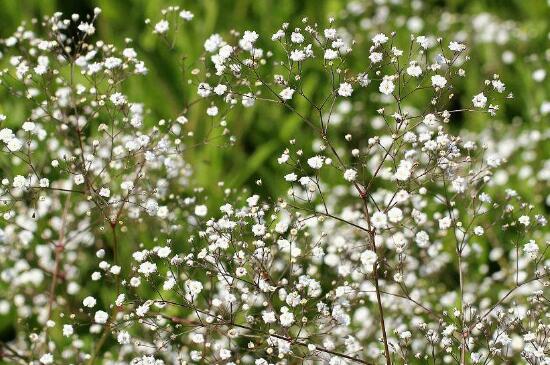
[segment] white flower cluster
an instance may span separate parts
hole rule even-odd
[[[269,37],[254,30],[210,35],[202,44],[205,54],[188,83],[198,97],[172,118],[158,119],[126,89],[128,78],[146,76],[148,70],[128,38],[125,48],[94,40],[99,9],[85,18],[58,13],[38,21],[45,32],[32,28],[35,22],[22,24],[12,36],[2,41],[0,82],[14,99],[25,107],[25,120],[0,114],[0,146],[7,168],[1,170],[0,279],[0,317],[16,318],[17,338],[0,346],[0,355],[15,363],[119,363],[123,364],[210,363],[266,365],[297,362],[337,364],[360,363],[510,363],[550,364],[550,326],[547,313],[550,264],[547,220],[541,202],[550,182],[550,157],[543,158],[550,132],[540,129],[517,134],[493,128],[482,133],[465,130],[456,135],[455,123],[476,114],[486,121],[497,113],[507,85],[495,74],[465,97],[457,86],[470,72],[464,31],[444,38],[421,34],[424,24],[417,16],[402,23],[413,33],[404,44],[395,32],[382,30],[399,2],[373,2],[376,15],[348,27],[331,18],[325,28],[305,18],[295,24],[285,23]],[[215,187],[201,187],[184,157],[190,147],[222,139],[232,145],[228,123],[241,108],[256,108],[262,117],[278,108],[292,114],[292,127],[300,126],[273,164],[278,169],[273,182],[258,179],[251,192],[220,180]],[[195,18],[192,12],[172,5],[146,30],[174,50],[181,26]],[[344,16],[364,16],[367,7],[356,1],[347,6]],[[263,187],[279,184],[287,190],[276,196]],[[493,36],[487,30],[472,37],[489,43]],[[525,190],[510,188],[513,179],[525,181]],[[547,75],[536,69],[532,78],[540,84]],[[550,108],[545,101],[536,113],[542,118]],[[507,26],[497,22],[485,28],[497,32]],[[474,20],[473,29],[488,22],[484,17]],[[202,135],[203,122],[208,121],[208,136]],[[198,144],[192,126],[201,130]],[[310,75],[319,84],[308,88]],[[509,162],[522,158],[520,167]],[[193,114],[191,105],[203,105]]]

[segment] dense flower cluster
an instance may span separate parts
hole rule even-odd
[[[20,325],[14,340],[0,346],[0,355],[20,364],[165,364],[195,363],[267,365],[301,363],[353,364],[504,363],[550,364],[550,322],[548,317],[550,261],[550,239],[545,215],[519,192],[505,185],[516,174],[533,187],[550,184],[549,162],[535,156],[550,136],[545,130],[503,135],[499,130],[454,133],[452,123],[471,114],[488,123],[497,116],[503,102],[514,97],[497,73],[482,81],[475,95],[460,95],[460,84],[469,76],[467,43],[459,37],[447,39],[421,33],[420,18],[409,18],[408,47],[400,49],[394,32],[371,31],[385,16],[378,12],[357,36],[330,19],[326,28],[307,20],[284,24],[268,36],[252,30],[211,35],[203,44],[205,55],[192,74],[196,100],[171,119],[152,120],[145,105],[132,101],[123,90],[128,78],[146,77],[148,69],[130,43],[124,49],[93,39],[99,8],[87,19],[56,14],[37,23],[35,31],[23,25],[2,43],[2,57],[9,64],[0,73],[1,85],[29,108],[24,121],[0,117],[0,146],[5,169],[1,169],[0,279],[8,288],[0,299],[0,316],[13,312]],[[204,142],[217,138],[234,143],[227,123],[236,109],[267,106],[284,109],[299,118],[303,129],[275,159],[289,190],[282,197],[270,197],[230,188],[220,181],[224,204],[210,205],[206,191],[193,182],[192,168],[183,157],[195,145],[187,114],[193,105],[203,105],[203,120],[213,125]],[[176,6],[164,9],[160,20],[147,22],[153,34],[173,49],[180,27],[195,18],[191,12]],[[521,153],[534,163],[516,171],[512,162]],[[143,226],[153,237],[150,243],[129,235]],[[356,17],[364,12],[359,1],[347,9]],[[312,90],[307,81],[312,73],[322,82]],[[494,38],[509,26],[494,22]],[[91,259],[93,270],[86,271],[78,261]],[[543,104],[539,114],[550,114]],[[475,42],[492,42],[487,36]]]

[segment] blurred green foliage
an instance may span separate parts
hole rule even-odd
[[[146,77],[136,79],[129,84],[127,91],[130,99],[143,102],[152,112],[151,120],[172,117],[180,112],[184,104],[194,97],[194,87],[188,86],[182,68],[182,61],[173,55],[183,56],[183,65],[189,68],[202,54],[202,43],[210,34],[218,32],[226,34],[230,30],[254,30],[263,35],[270,35],[285,21],[297,23],[305,16],[323,25],[330,16],[338,17],[351,2],[342,0],[264,0],[211,0],[189,1],[149,0],[24,0],[18,1],[2,0],[0,16],[0,36],[5,37],[12,33],[20,22],[58,11],[68,14],[76,13],[82,15],[91,14],[97,5],[103,12],[99,19],[97,37],[122,46],[126,37],[133,39],[132,45],[149,66],[150,74]],[[261,119],[257,108],[239,114],[232,123],[239,126],[231,130],[237,136],[237,146],[226,152],[214,143],[191,151],[189,161],[195,168],[195,181],[200,185],[211,188],[213,197],[221,197],[216,183],[222,179],[233,188],[247,184],[254,190],[254,180],[263,179],[262,191],[275,197],[285,191],[286,186],[280,178],[273,157],[284,149],[284,144],[301,129],[298,117],[278,108],[267,114],[262,112]],[[521,50],[524,55],[547,46],[550,27],[550,9],[545,0],[432,0],[425,1],[421,15],[426,24],[426,33],[430,32],[443,13],[453,13],[466,17],[485,12],[516,21],[530,36],[529,49]],[[516,116],[525,119],[539,106],[545,95],[544,88],[533,88],[531,64],[543,61],[530,59],[504,66],[493,44],[473,49],[472,60],[483,71],[468,79],[465,94],[471,95],[483,77],[495,72],[503,74],[506,82],[517,98],[507,109],[509,120]],[[180,32],[177,47],[171,52],[155,40],[150,27],[143,23],[148,17],[154,22],[160,18],[160,10],[171,5],[178,5],[195,13],[194,21],[187,23]],[[203,113],[197,112],[190,115],[190,122],[200,129]],[[403,40],[408,43],[408,31],[404,29],[387,29],[404,33]],[[362,1],[368,9],[380,1]],[[316,79],[311,77],[309,86],[313,91],[316,86]],[[22,116],[24,111],[13,106],[16,112]],[[1,107],[11,108],[8,100]]]
[[[133,40],[132,45],[151,71],[146,77],[136,78],[127,85],[127,94],[132,101],[143,102],[150,111],[149,121],[153,122],[162,118],[172,118],[180,113],[186,103],[196,98],[195,86],[187,84],[190,69],[201,65],[195,63],[203,54],[202,41],[215,32],[227,34],[229,30],[254,30],[264,36],[270,35],[284,22],[299,23],[304,16],[325,25],[329,16],[338,17],[351,2],[344,0],[199,0],[191,1],[137,0],[0,0],[0,38],[8,37],[20,23],[58,11],[68,14],[77,13],[81,15],[91,14],[96,5],[103,10],[98,22],[96,39],[102,39],[123,47],[126,36]],[[437,33],[435,27],[444,12],[467,17],[486,12],[514,21],[529,37],[529,41],[517,45],[517,61],[510,64],[503,64],[500,50],[493,44],[479,44],[471,50],[473,69],[478,68],[480,72],[470,75],[461,87],[464,95],[473,95],[484,78],[494,73],[500,74],[515,98],[503,108],[500,119],[512,128],[521,121],[525,123],[538,123],[530,118],[550,93],[550,84],[536,84],[532,76],[533,70],[546,65],[543,52],[549,48],[550,8],[545,0],[425,0],[421,16],[426,24],[425,33]],[[205,188],[213,206],[219,204],[223,195],[217,183],[222,180],[230,187],[247,187],[269,197],[281,196],[288,187],[275,160],[289,141],[307,130],[298,117],[282,108],[272,108],[268,113],[260,108],[251,108],[231,114],[231,131],[237,138],[237,144],[229,149],[212,142],[190,150],[187,158],[194,171],[194,183]],[[154,24],[160,17],[160,10],[171,5],[178,5],[193,12],[196,17],[180,30],[178,42],[174,50],[169,50],[155,39],[150,26],[146,26],[144,20],[150,18]],[[25,119],[26,110],[0,91],[0,111],[18,119]],[[192,110],[188,117],[199,138],[209,126],[202,110]],[[512,177],[511,186],[539,202],[543,201],[544,191],[532,191],[516,177]],[[462,120],[454,128],[465,128],[479,131],[485,128],[480,117],[469,115],[467,120]],[[313,74],[306,82],[304,89],[313,93],[317,90],[320,75]],[[110,288],[93,283],[97,288],[88,289],[110,296]],[[404,29],[384,29],[390,31],[403,32],[401,47],[408,43],[408,31]],[[354,57],[355,70],[361,69],[361,57]],[[354,52],[364,52],[366,65],[368,48],[363,46]],[[263,181],[261,190],[254,182],[259,179]],[[371,0],[362,2],[371,6],[377,1]]]

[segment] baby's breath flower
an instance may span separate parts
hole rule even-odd
[[[472,102],[475,108],[483,108],[485,107],[487,102],[487,97],[483,94],[485,93],[479,93],[473,97]]]
[[[279,95],[283,100],[288,100],[292,99],[293,93],[294,95],[294,90],[291,88],[286,88],[280,92]]]
[[[351,84],[350,84],[346,82],[345,83],[341,83],[338,90],[338,95],[345,97],[348,97],[352,95],[353,90]]]
[[[96,312],[94,316],[94,321],[99,324],[103,324],[107,322],[108,316],[109,315],[105,312],[100,310]]]
[[[441,88],[445,87],[447,83],[447,79],[444,77],[440,75],[435,75],[431,77],[432,86],[436,88]]]
[[[383,94],[388,95],[392,93],[394,91],[395,87],[395,86],[391,77],[385,76],[384,77],[379,87],[379,91]]]
[[[374,270],[374,266],[377,260],[377,256],[375,252],[371,250],[366,250],[361,253],[360,259],[364,269],[366,273],[372,273]]]
[[[308,159],[307,162],[310,167],[317,170],[321,168],[323,165],[324,160],[322,156],[315,156]]]
[[[88,296],[83,300],[83,304],[85,307],[92,308],[94,307],[96,303],[96,299],[90,296]]]
[[[347,169],[344,173],[344,179],[347,181],[352,182],[356,180],[357,176],[357,171],[353,169]]]
[[[155,24],[154,28],[154,32],[160,34],[164,34],[168,32],[169,28],[169,22],[166,20],[162,20]]]

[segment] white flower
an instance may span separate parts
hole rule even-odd
[[[361,73],[357,75],[357,80],[359,84],[361,87],[365,87],[369,85],[370,84],[370,80],[367,73]]]
[[[525,225],[523,226],[528,226],[530,224],[530,220],[529,216],[523,215],[518,218],[519,223]]]
[[[288,228],[288,222],[284,221],[281,221],[276,224],[275,231],[281,234],[286,232]]]
[[[482,236],[484,233],[484,228],[481,226],[476,226],[474,229],[474,234],[478,236]]]
[[[160,20],[156,25],[155,23],[154,32],[159,34],[163,34],[167,32],[169,28],[169,24],[168,21],[164,20]]]
[[[119,294],[116,299],[115,301],[115,305],[119,307],[123,304],[125,299],[125,295],[123,294]]]
[[[222,84],[218,84],[214,89],[214,93],[217,95],[224,95],[227,90],[227,85]],[[199,89],[199,96],[201,92],[204,96],[205,94],[207,97],[210,93],[210,90],[205,88],[206,89]]]
[[[409,179],[411,175],[412,164],[410,161],[406,160],[401,160],[399,165],[393,177],[397,180],[401,181],[405,181]]]
[[[39,360],[41,364],[48,365],[53,363],[54,359],[53,355],[51,353],[47,353],[43,355],[42,355]]]
[[[113,104],[117,106],[124,105],[126,102],[126,97],[122,94],[119,92],[115,92],[117,93],[114,93],[110,96],[110,100]]]
[[[293,313],[289,312],[288,308],[286,307],[281,308],[280,322],[283,327],[290,327],[295,322],[295,318]]]
[[[239,267],[234,271],[236,272],[236,276],[238,277],[242,277],[246,275],[247,274],[247,270],[243,267]]]
[[[384,34],[382,33],[378,33],[380,34],[376,34],[372,39],[373,43],[376,45],[380,45],[385,43],[388,41],[388,37]]]
[[[344,173],[344,179],[347,181],[352,182],[356,180],[357,176],[357,171],[353,169],[347,169]]]
[[[286,181],[291,182],[292,182],[296,181],[298,177],[297,176],[295,173],[291,173],[286,175],[284,176],[286,177],[284,177]]]
[[[541,104],[540,108],[540,112],[543,116],[544,115],[550,114],[550,101],[545,101]]]
[[[171,278],[166,279],[163,284],[163,290],[169,291],[170,290],[175,286],[176,282],[176,281],[173,277],[169,277]]]
[[[304,36],[300,33],[296,32],[292,32],[294,33],[291,33],[291,42],[299,44],[304,42]]]
[[[208,108],[207,107],[206,114],[212,117],[217,115],[219,111],[218,107],[216,106],[212,106]]]
[[[272,35],[271,39],[274,41],[282,39],[285,35],[284,31],[280,29],[277,32]]]
[[[20,140],[16,138],[11,138],[7,143],[7,147],[9,151],[14,152],[18,151],[22,148],[23,144]]]
[[[406,69],[407,74],[413,77],[419,77],[422,73],[422,68],[418,65],[414,63],[411,63],[407,70]]]
[[[330,49],[326,49],[324,55],[324,59],[329,60],[333,60],[337,58],[338,56],[338,52],[335,50],[328,48]]]
[[[450,42],[449,47],[450,50],[456,52],[460,52],[466,49],[466,46],[463,44],[455,41],[451,41],[453,42]]]
[[[379,91],[384,94],[387,95],[391,94],[394,91],[395,87],[395,86],[391,77],[385,76],[384,77],[379,87]]]
[[[121,183],[121,189],[126,190],[132,190],[134,187],[134,183],[131,181],[125,181]]]
[[[403,218],[403,214],[400,208],[396,207],[394,207],[388,211],[388,217],[389,221],[393,223],[397,223],[401,221]]]
[[[138,317],[142,317],[149,312],[150,307],[150,303],[148,302],[146,302],[136,308],[136,314]]]
[[[125,48],[122,53],[125,58],[131,59],[135,59],[137,56],[137,55],[136,51],[132,48]]]
[[[166,246],[163,246],[157,250],[157,253],[158,257],[162,258],[166,258],[171,252],[171,251],[170,247]]]
[[[430,127],[436,127],[438,124],[438,120],[436,116],[434,114],[430,113],[429,112],[424,118],[422,122],[426,125]]]
[[[487,98],[484,94],[483,92],[474,96],[472,100],[473,106],[479,108],[483,108],[485,107],[487,102]]]
[[[416,39],[416,41],[422,48],[427,49],[429,45],[429,39],[425,36],[418,36]]]
[[[82,174],[78,174],[74,176],[74,183],[77,185],[82,185],[80,184],[84,183],[84,176]]]
[[[297,62],[305,60],[306,56],[306,54],[301,50],[293,50],[292,52],[291,50],[290,58],[291,60]]]
[[[126,331],[120,331],[117,336],[117,341],[118,343],[123,345],[131,343],[130,342],[130,338],[131,338],[128,332]]]
[[[200,82],[197,88],[197,94],[202,97],[204,98],[209,96],[210,95],[212,90],[211,86],[207,83],[202,82],[201,84]],[[226,90],[228,88],[224,85],[218,85],[214,90],[218,95],[222,95]]]
[[[4,128],[0,130],[0,141],[4,142],[5,143],[9,142],[10,140],[14,138],[14,135],[12,130],[8,128]]]
[[[292,99],[294,92],[295,91],[291,88],[287,87],[279,93],[279,96],[284,100],[288,100]]]
[[[100,310],[96,312],[94,316],[94,321],[99,324],[103,324],[107,322],[108,316],[109,315],[105,312],[101,310]]]
[[[184,116],[179,116],[176,120],[179,124],[184,125],[188,123],[188,118]]]
[[[381,229],[386,227],[387,223],[387,218],[386,214],[380,211],[377,211],[372,215],[371,220],[371,224],[377,229]]]
[[[252,42],[250,43],[256,42],[259,36],[257,32],[253,31],[248,31],[248,30],[244,32],[242,39],[246,41],[247,42]]]
[[[95,306],[96,304],[96,299],[94,297],[88,296],[83,301],[83,305],[86,307],[91,308]]]
[[[31,132],[36,129],[36,124],[32,122],[24,122],[22,126],[22,129],[27,132]]]
[[[307,162],[310,167],[314,169],[320,169],[323,165],[323,157],[321,156],[315,156],[308,159]]]
[[[184,9],[185,10],[180,11],[179,15],[180,17],[181,18],[186,21],[189,21],[193,19],[194,15],[192,12]]]
[[[258,223],[258,224],[253,225],[252,230],[253,234],[256,236],[262,236],[264,235],[266,230],[265,225],[261,224]]]
[[[252,207],[257,205],[260,197],[258,197],[260,196],[255,194],[248,198],[246,200],[249,207]]]
[[[204,336],[202,334],[198,333],[193,333],[190,338],[193,343],[200,344],[204,342]]]
[[[38,75],[43,75],[47,72],[48,68],[49,60],[47,57],[43,56],[39,56],[38,60],[38,64],[34,69],[35,73]]]
[[[107,69],[113,69],[118,67],[122,65],[122,61],[120,58],[114,57],[109,57],[105,59],[104,64]]]
[[[447,216],[438,220],[440,229],[445,230],[451,227],[452,223],[452,221],[450,217]]]
[[[287,152],[284,152],[277,160],[277,161],[279,164],[283,164],[287,162],[289,160],[290,156]]]
[[[532,77],[533,79],[538,82],[542,82],[546,77],[546,71],[543,69],[538,69],[534,71],[533,70]]]
[[[157,265],[148,261],[144,261],[146,262],[141,263],[138,269],[138,272],[142,274],[146,277],[147,277],[151,274],[156,272],[157,270]]]
[[[365,250],[365,251],[361,253],[360,259],[363,266],[363,269],[368,273],[372,273],[374,269],[374,264],[375,264],[377,260],[377,256],[375,252],[371,250]]]
[[[373,63],[378,63],[382,61],[383,59],[383,54],[379,52],[374,52],[369,55],[369,60]]]
[[[342,83],[341,83],[338,90],[338,93],[340,96],[347,97],[351,96],[353,91],[352,85],[346,82]]]
[[[288,294],[285,300],[288,305],[292,307],[295,307],[299,305],[301,300],[301,296],[296,292],[290,292],[292,293]]]
[[[263,311],[262,314],[262,320],[266,323],[272,323],[276,322],[276,317],[275,312],[271,311]]]
[[[228,59],[234,51],[234,48],[231,46],[226,44],[220,48],[218,54],[221,58],[222,61]]]
[[[242,105],[245,107],[252,107],[255,103],[255,98],[253,94],[252,93],[248,93],[242,96]]]
[[[530,260],[535,260],[537,257],[539,253],[539,248],[537,244],[536,244],[534,240],[530,240],[527,244],[524,245],[523,250],[524,252]]]
[[[428,246],[430,242],[429,243],[429,238],[428,234],[424,231],[418,231],[415,236],[415,240],[418,246],[422,248],[424,248]]]
[[[16,175],[13,180],[12,185],[14,188],[22,188],[28,185],[27,179],[25,177],[21,175]]]
[[[231,356],[231,351],[226,349],[220,349],[219,353],[220,357],[222,360],[226,360],[230,358]]]
[[[325,38],[330,39],[335,39],[337,34],[336,29],[332,28],[326,28],[328,29],[324,29],[324,34]]]
[[[194,211],[195,215],[200,216],[198,217],[203,217],[207,215],[208,210],[206,206],[207,205],[196,205]]]
[[[86,33],[89,35],[91,35],[95,33],[95,28],[92,24],[85,22],[83,22],[79,24],[78,29],[82,32]]]
[[[432,86],[436,88],[444,88],[447,83],[447,82],[446,78],[440,75],[435,75],[431,77]]]
[[[291,242],[285,239],[280,239],[276,242],[280,250],[285,253],[290,253],[292,257],[297,257],[301,255],[301,250],[296,244],[296,242]]]
[[[493,87],[498,93],[502,93],[504,92],[506,88],[504,83],[500,80],[497,79],[493,80],[492,79],[491,83]]]
[[[252,51],[254,47],[254,43],[258,38],[258,34],[254,31],[245,31],[239,43],[240,48],[246,51]]]
[[[71,325],[66,324],[63,326],[62,333],[64,337],[70,337],[74,332],[73,326]]]
[[[198,281],[190,280],[189,280],[185,282],[185,285],[186,293],[192,297],[196,296],[202,291],[203,287],[202,283]]]
[[[108,198],[110,195],[110,190],[107,188],[101,188],[99,192],[99,194],[100,196]]]
[[[218,34],[212,34],[204,43],[204,49],[208,52],[213,52],[215,51],[224,43],[222,37]]]

